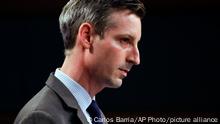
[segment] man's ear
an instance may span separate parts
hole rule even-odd
[[[92,25],[89,23],[82,23],[80,27],[79,28],[78,32],[79,40],[80,45],[84,48],[87,49],[91,48],[92,44],[91,35],[92,37]]]

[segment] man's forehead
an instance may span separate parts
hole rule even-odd
[[[115,27],[113,26],[118,26],[118,23],[121,21],[128,21],[128,19],[131,19],[135,17],[139,19],[141,23],[141,18],[136,15],[136,14],[131,11],[127,9],[123,10],[121,10],[115,11],[110,14],[107,19],[107,24],[110,26]]]
[[[110,31],[117,32],[118,35],[125,36],[132,39],[137,40],[139,41],[141,36],[141,20],[138,16],[133,13],[132,13],[128,10],[124,10],[122,11],[118,11],[114,12],[109,16],[108,21],[106,26],[105,31],[106,32]]]

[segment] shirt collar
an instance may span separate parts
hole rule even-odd
[[[85,114],[86,110],[91,103],[92,101],[92,99],[88,93],[82,86],[67,75],[59,69],[56,69],[55,74],[54,73],[55,77],[56,77],[66,86],[71,93],[76,99],[81,109]],[[92,98],[95,99],[95,98],[96,97]]]

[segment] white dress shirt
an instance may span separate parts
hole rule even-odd
[[[86,90],[78,83],[72,79],[60,70],[58,69],[56,69],[55,74],[54,73],[55,77],[56,77],[64,84],[76,99],[80,107],[80,108],[85,116],[88,122],[91,124],[91,120],[89,114],[86,110],[91,103],[92,101],[92,99]]]

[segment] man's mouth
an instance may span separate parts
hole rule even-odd
[[[127,74],[129,71],[130,70],[126,69],[119,68],[119,69],[121,72],[123,76],[123,78],[127,76]]]

